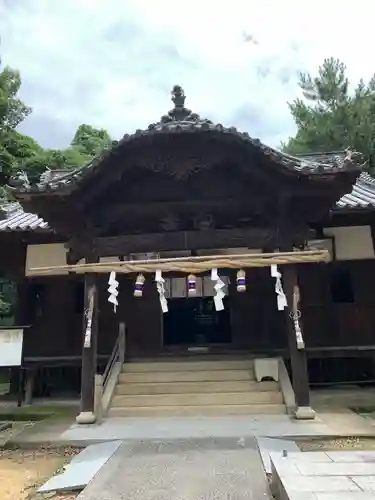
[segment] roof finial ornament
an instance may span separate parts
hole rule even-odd
[[[182,87],[178,85],[175,85],[172,89],[171,94],[171,98],[174,104],[176,110],[177,109],[183,109],[184,107],[186,97],[184,91]]]
[[[161,124],[170,124],[175,123],[177,127],[177,122],[181,123],[184,122],[185,126],[192,125],[196,126],[197,124],[204,125],[212,124],[212,122],[206,119],[201,119],[197,113],[194,113],[189,109],[185,107],[185,101],[186,97],[183,88],[179,85],[174,85],[171,91],[171,99],[174,104],[174,108],[169,111],[166,115],[163,115],[158,123],[149,125],[148,130],[152,130]]]

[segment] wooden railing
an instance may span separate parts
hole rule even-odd
[[[100,421],[102,417],[106,412],[110,403],[122,366],[125,360],[126,346],[126,326],[124,322],[119,322],[119,330],[118,337],[112,352],[105,369],[102,375],[96,375],[95,386],[95,413],[98,421]]]
[[[126,327],[124,322],[119,322],[119,332],[118,337],[112,352],[102,376],[103,377],[102,384],[104,392],[107,387],[108,382],[113,371],[114,366],[118,362],[122,365],[125,359],[125,353],[126,345],[125,347],[126,337]]]

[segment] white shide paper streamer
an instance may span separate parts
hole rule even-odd
[[[216,282],[214,286],[215,293],[214,298],[214,302],[216,311],[220,311],[224,310],[224,306],[223,299],[225,297],[225,293],[223,289],[225,287],[225,283],[221,280],[218,274],[218,271],[215,267],[211,272],[211,280]]]
[[[110,274],[108,284],[108,290],[109,294],[108,301],[109,302],[113,304],[114,312],[116,313],[118,302],[117,297],[119,292],[118,291],[119,282],[116,279],[116,274],[113,270]]]
[[[84,348],[89,348],[91,347],[92,325],[92,321],[94,305],[94,295],[92,291],[91,292],[89,300],[88,308],[85,312],[86,316],[86,327],[84,339]]]
[[[155,280],[157,288],[157,290],[159,294],[159,298],[162,310],[163,314],[164,313],[168,312],[168,307],[167,300],[165,296],[165,287],[164,285],[165,281],[163,277],[162,276],[162,271],[160,270],[156,270],[155,275]]]
[[[284,310],[287,305],[287,300],[282,286],[281,277],[282,276],[278,269],[277,265],[273,264],[271,266],[271,276],[276,279],[275,287],[275,291],[277,295],[277,306],[279,311]]]
[[[299,320],[301,316],[301,312],[298,307],[299,301],[299,288],[295,286],[293,296],[293,311],[290,312],[290,316],[294,323],[296,337],[297,349],[300,350],[304,349],[305,347]]]

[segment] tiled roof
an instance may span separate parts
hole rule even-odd
[[[16,202],[0,206],[0,232],[9,231],[50,231],[49,224],[35,214],[25,213],[20,205]],[[336,204],[336,209],[368,209],[375,208],[375,179],[366,173],[362,173],[356,182],[351,193],[343,196]],[[3,220],[1,217],[3,214]]]
[[[375,207],[375,178],[371,177],[368,173],[363,172],[359,177],[356,182],[351,193],[343,196],[337,203],[337,208],[370,208]]]
[[[240,132],[234,127],[225,127],[221,124],[216,124],[209,120],[201,117],[185,107],[185,95],[183,89],[179,86],[175,86],[172,90],[172,100],[175,106],[157,122],[150,124],[145,130],[137,130],[132,134],[125,134],[120,141],[113,141],[111,147],[103,152],[88,163],[58,177],[48,176],[41,178],[38,184],[30,184],[27,177],[23,174],[11,180],[11,184],[16,194],[22,196],[23,193],[69,192],[100,168],[103,163],[108,161],[126,148],[130,143],[134,144],[144,139],[169,134],[194,134],[198,133],[209,134],[211,138],[216,137],[223,141],[227,140],[240,142],[251,154],[259,153],[268,157],[276,164],[288,170],[304,175],[336,174],[342,171],[358,171],[361,166],[361,155],[348,151],[344,155],[330,156],[328,163],[322,155],[310,155],[309,157],[293,156],[265,145],[259,139],[250,137],[247,132]]]
[[[17,203],[12,203],[0,206],[0,232],[9,231],[50,231],[48,223],[35,214],[24,212],[21,206]]]

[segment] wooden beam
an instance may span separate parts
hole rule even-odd
[[[275,228],[238,228],[234,229],[222,229],[202,231],[188,231],[153,233],[134,235],[128,235],[112,237],[94,238],[93,244],[96,253],[102,257],[113,256],[127,255],[131,253],[139,253],[186,250],[233,248],[263,248],[267,246],[277,246],[279,234],[279,231]],[[314,234],[308,229],[302,231],[298,231],[293,235],[294,243],[297,245],[310,238]],[[74,252],[77,256],[86,250],[83,246],[74,248]]]
[[[172,213],[177,215],[186,214],[216,213],[235,214],[236,217],[250,214],[254,217],[268,217],[268,221],[272,223],[272,216],[267,208],[272,202],[272,196],[257,196],[255,193],[246,199],[240,198],[225,199],[225,204],[222,199],[187,200],[160,202],[126,203],[114,203],[91,212],[90,216],[95,226],[95,235],[99,235],[101,231],[109,228],[120,220],[133,219],[146,216],[151,216],[160,219],[161,217]]]

